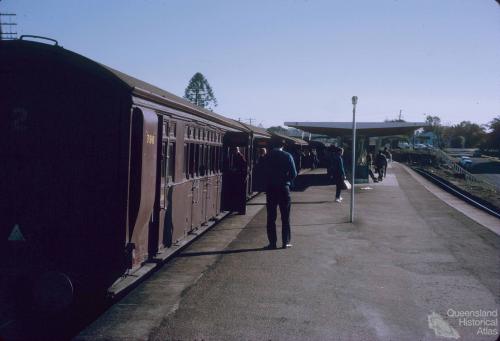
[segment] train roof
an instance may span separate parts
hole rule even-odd
[[[206,119],[218,121],[218,122],[232,127],[238,130],[242,130],[242,127],[236,121],[201,107],[195,105],[187,100],[151,84],[141,80],[105,65],[97,63],[112,73],[131,88],[131,91],[136,95],[140,97],[144,97],[151,100],[160,102],[176,108],[196,115]]]
[[[300,146],[308,145],[308,143],[304,140],[297,138],[289,136],[274,132],[272,132],[271,135],[274,136],[284,139],[288,142],[290,142],[296,145],[302,145]]]
[[[57,57],[72,63],[92,69],[96,73],[112,78],[133,95],[153,101],[188,113],[229,127],[236,130],[243,130],[242,127],[233,120],[211,111],[197,106],[187,100],[151,84],[138,79],[72,51],[65,49],[57,44],[53,45],[32,41],[17,39],[19,40],[0,41],[2,48],[11,47],[25,49],[21,54],[30,53],[26,50],[32,50],[35,54],[40,55],[41,53],[52,54]]]
[[[238,121],[238,123],[242,125],[244,128],[253,133],[254,137],[260,138],[264,138],[268,139],[271,138],[271,133],[270,133],[264,128],[259,127],[241,122]]]

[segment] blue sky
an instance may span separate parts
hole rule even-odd
[[[232,118],[251,119],[266,126],[282,124],[286,121],[350,121],[352,113],[351,96],[358,95],[357,117],[361,121],[381,121],[397,117],[400,108],[405,121],[423,121],[425,112],[440,116],[444,123],[453,124],[466,120],[482,124],[500,114],[500,7],[494,0],[399,0],[357,1],[287,0],[261,1],[215,0],[209,1],[177,0],[3,0],[0,4],[0,11],[17,13],[18,34],[35,34],[57,39],[62,46],[182,96],[189,80],[195,72],[202,72],[211,84],[219,103],[215,111]]]

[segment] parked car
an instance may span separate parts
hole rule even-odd
[[[472,164],[472,160],[467,156],[461,156],[459,162],[459,163],[462,167],[467,168],[471,166]]]

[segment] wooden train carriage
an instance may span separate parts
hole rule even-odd
[[[0,290],[17,287],[24,297],[30,291],[41,302],[49,300],[62,306],[72,299],[74,292],[100,292],[129,270],[138,267],[162,248],[167,247],[220,212],[222,143],[225,132],[241,130],[240,126],[233,121],[201,108],[160,89],[57,46],[19,40],[0,42],[0,92],[2,96],[0,103],[0,184],[0,270],[4,275],[0,280]]]

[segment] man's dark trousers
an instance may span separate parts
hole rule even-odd
[[[335,179],[336,191],[336,199],[339,199],[341,195],[341,191],[344,185],[344,182],[342,178],[340,177],[339,177]]]
[[[289,243],[291,239],[290,220],[290,215],[291,201],[289,187],[290,186],[285,185],[281,186],[269,186],[267,190],[267,202],[266,206],[267,210],[267,234],[271,246],[276,246],[277,240],[276,228],[277,208],[279,206],[281,215],[282,227],[282,241],[284,246]]]

